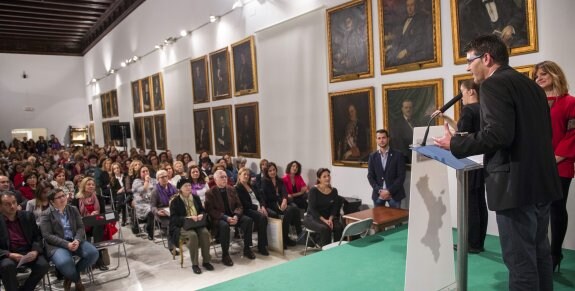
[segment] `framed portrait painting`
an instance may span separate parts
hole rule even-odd
[[[89,121],[94,121],[93,115],[92,104],[90,104],[88,105],[89,115]]]
[[[258,93],[257,72],[254,38],[255,37],[251,36],[247,38],[231,45],[233,70],[234,82],[234,95],[237,96]]]
[[[226,154],[233,156],[234,147],[234,143],[232,121],[232,110],[231,105],[226,105],[212,108],[212,119],[213,129],[215,144],[215,155],[222,156]]]
[[[146,77],[140,80],[141,87],[142,101],[142,107],[144,112],[148,112],[153,110],[151,100],[150,77]]]
[[[133,104],[133,110],[134,114],[137,113],[141,113],[142,111],[141,91],[140,82],[139,80],[138,80],[131,83],[131,87]]]
[[[154,120],[153,116],[146,116],[148,117],[143,117],[143,122],[144,144],[144,148],[147,150],[155,150],[155,146],[154,127]]]
[[[510,49],[510,55],[515,55],[536,52],[538,48],[536,16],[535,0],[494,0],[490,1],[474,0],[451,0],[451,12],[452,18],[454,58],[456,64],[464,64],[466,61],[466,55],[463,49],[468,42],[479,36],[487,34],[493,34],[499,36],[507,45]]]
[[[371,0],[354,0],[329,9],[327,11],[328,57],[330,82],[336,82],[356,79],[373,77],[373,54],[371,10]]]
[[[200,154],[201,152],[206,151],[210,154],[213,154],[212,147],[211,118],[210,111],[209,107],[204,109],[198,109],[194,110],[194,127],[195,143],[196,153]]]
[[[207,57],[203,56],[190,61],[191,63],[192,82],[193,96],[193,103],[196,104],[202,103],[209,102],[208,74]]]
[[[379,0],[378,5],[380,40],[381,72],[385,74],[442,66],[441,55],[440,0],[403,0],[399,1]]]
[[[229,56],[228,48],[227,47],[211,53],[210,52],[209,57],[211,72],[212,96],[214,100],[219,100],[231,97],[230,91]]]
[[[109,145],[111,141],[110,128],[109,126],[110,122],[108,121],[104,122],[102,122],[103,136],[104,141],[104,145]]]
[[[332,163],[336,166],[367,167],[367,163],[370,152],[374,150],[375,140],[374,134],[375,128],[374,87],[329,93],[332,158]]]
[[[137,149],[138,148],[144,148],[143,135],[144,137],[143,128],[143,118],[139,117],[138,118],[134,118],[134,137]]]
[[[413,142],[413,128],[427,125],[430,115],[441,105],[443,105],[443,79],[429,80],[388,84],[382,85],[383,93],[383,105],[384,127],[388,129],[390,136],[390,146],[395,149],[402,152],[406,159],[406,163],[411,164],[411,153],[410,146]],[[440,121],[436,119],[434,124],[439,125]]]
[[[89,132],[89,138],[91,143],[94,144],[95,144],[95,134],[94,123],[90,123],[88,128]]]
[[[166,118],[165,114],[161,114],[159,115],[155,115],[154,118],[154,129],[155,137],[156,149],[159,150],[166,150],[167,148],[167,137],[166,122]]]
[[[163,81],[162,74],[158,73],[151,76],[152,88],[153,110],[157,110],[156,111],[165,109],[164,100]]]
[[[236,131],[237,151],[238,155],[246,157],[257,158],[261,158],[260,151],[259,124],[259,109],[257,101],[252,103],[240,104],[235,106],[235,117]]]
[[[109,112],[111,112],[111,117],[118,117],[119,115],[118,105],[117,90],[114,90],[110,91],[110,103]]]
[[[464,81],[471,80],[473,79],[471,74],[462,74],[453,76],[453,89],[454,95],[457,95],[460,91],[461,86]],[[516,70],[531,79],[533,79],[534,75],[534,65],[526,65],[524,66],[515,67]],[[462,106],[463,106],[462,101],[455,103],[454,108],[454,114],[453,119],[457,122],[461,114]]]
[[[105,119],[109,117],[108,111],[107,100],[107,93],[103,93],[105,94],[101,94],[100,97],[101,105],[102,119]]]

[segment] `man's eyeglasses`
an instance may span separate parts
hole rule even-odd
[[[474,62],[477,58],[478,59],[482,58],[485,54],[484,52],[483,54],[467,59],[467,64],[469,65]]]
[[[61,198],[65,198],[68,196],[66,195],[62,195],[54,197],[54,200],[63,199]]]

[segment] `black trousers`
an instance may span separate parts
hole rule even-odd
[[[488,212],[485,195],[485,184],[483,183],[479,185],[474,185],[474,183],[469,183],[468,192],[468,240],[470,248],[479,249],[483,249],[486,235],[488,220]]]
[[[302,230],[301,225],[300,213],[298,208],[294,206],[288,204],[287,208],[283,211],[277,209],[267,208],[268,215],[273,218],[279,218],[283,213],[282,224],[282,229],[284,241],[289,237],[289,228],[292,224],[296,229],[298,237]]]
[[[304,218],[304,223],[305,227],[309,229],[314,231],[319,234],[319,240],[317,243],[321,246],[327,245],[332,242],[332,233],[333,235],[333,240],[338,242],[341,238],[343,230],[343,226],[339,218],[333,219],[333,229],[330,229],[329,226],[320,220],[314,218],[310,215],[306,215]]]
[[[562,253],[562,246],[566,233],[568,225],[568,215],[566,207],[569,189],[572,179],[568,178],[560,177],[562,189],[563,199],[552,201],[550,212],[551,236],[551,252],[552,256],[556,257],[560,257]]]
[[[267,233],[267,226],[268,222],[267,217],[258,211],[250,209],[245,209],[244,214],[252,219],[254,223],[254,226],[258,233],[258,249],[264,249],[268,246]]]
[[[9,258],[5,258],[0,261],[0,272],[5,289],[10,291],[15,290],[22,290],[31,291],[35,289],[35,287],[48,271],[49,269],[49,265],[45,258],[42,254],[39,254],[36,260],[24,265],[31,269],[31,274],[26,280],[24,284],[20,289],[18,288],[17,271],[16,269],[17,263],[10,259]]]
[[[218,237],[221,245],[223,256],[229,256],[230,236],[230,225],[225,221],[220,219],[218,222]],[[244,245],[244,250],[246,250],[250,247],[252,240],[253,222],[251,218],[245,215],[241,215],[239,220],[237,224],[243,233]]]

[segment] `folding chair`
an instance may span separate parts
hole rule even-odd
[[[160,230],[159,231],[161,242],[163,244],[164,248],[168,248],[167,242],[167,238],[169,227],[168,225],[165,229],[165,231],[162,227],[161,220],[156,216],[154,216],[154,238],[157,238],[156,237],[156,230]],[[158,243],[155,239],[153,240],[155,241],[153,242]]]
[[[114,246],[118,246],[117,265],[109,270],[104,272],[114,271],[118,269],[120,265],[120,259],[122,252],[121,253],[122,248],[128,271],[126,275],[110,280],[108,281],[113,281],[119,279],[128,277],[131,273],[124,239],[123,240],[122,228],[118,226],[118,238],[102,241],[94,244],[97,250],[107,249]],[[110,212],[108,213],[83,217],[83,222],[85,226],[89,227],[100,226],[104,226],[109,223],[117,224],[119,217],[117,212]],[[94,276],[90,268],[90,273],[92,273],[92,277]]]
[[[330,244],[323,246],[321,250],[325,250],[344,244],[349,242],[344,240],[344,238],[349,236],[360,235],[363,237],[368,234],[373,222],[373,218],[366,218],[368,219],[361,220],[347,225],[343,231],[342,236],[339,242],[334,242]]]

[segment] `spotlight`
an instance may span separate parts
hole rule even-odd
[[[217,21],[219,20],[219,16],[215,16],[213,15],[209,17],[209,21],[212,23]]]
[[[190,32],[186,30],[182,30],[180,33],[181,36],[184,37],[188,35],[189,33]]]
[[[121,62],[120,66],[121,64],[121,67],[126,67],[127,63],[126,65],[126,62]]]
[[[158,49],[162,49],[163,46],[161,45],[155,45],[155,48]]]
[[[110,74],[114,74],[116,71],[113,69],[111,69],[107,72]]]
[[[139,57],[138,56],[134,56],[133,59],[134,62],[139,60]]]
[[[96,83],[97,81],[97,79],[96,78],[92,78],[90,82],[92,83]]]

